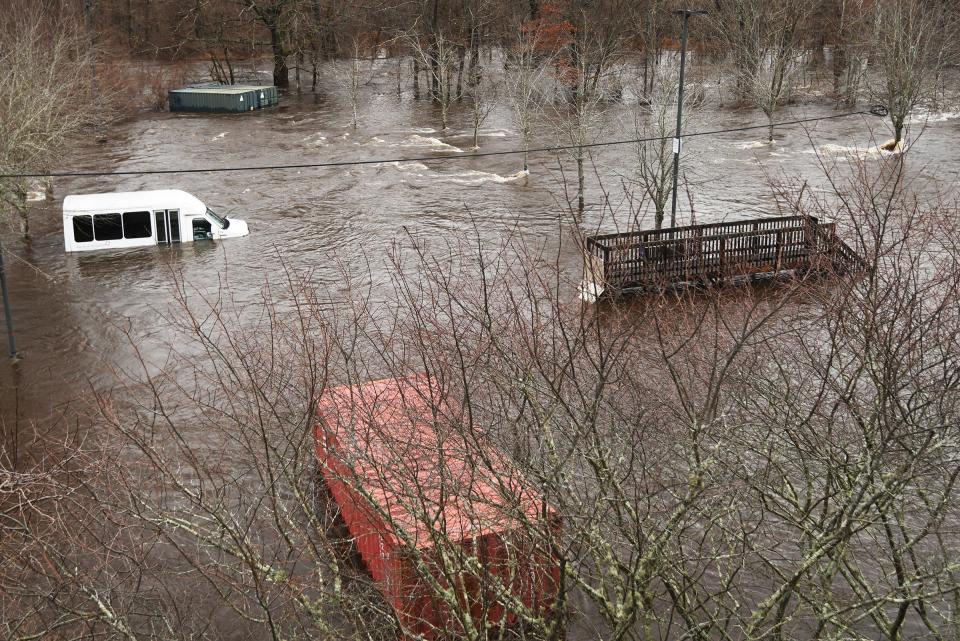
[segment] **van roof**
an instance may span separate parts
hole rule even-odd
[[[176,209],[205,210],[205,205],[196,197],[182,190],[154,190],[150,191],[120,192],[76,195],[69,195],[64,198],[63,209],[64,214],[83,212],[113,212],[137,210],[168,209]]]

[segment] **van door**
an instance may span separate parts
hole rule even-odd
[[[181,242],[180,231],[179,210],[162,210],[154,212],[156,227],[156,236],[158,244],[169,244]]]

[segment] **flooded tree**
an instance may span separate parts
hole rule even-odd
[[[442,131],[447,129],[450,108],[456,97],[451,83],[457,66],[457,49],[453,41],[443,33],[431,34],[426,41],[415,32],[406,34],[401,39],[408,48],[415,61],[415,73],[422,68],[427,75],[431,98],[437,107]]]
[[[479,149],[480,129],[500,100],[500,84],[492,80],[486,75],[471,83],[467,93],[470,103],[471,120],[473,135],[473,149]]]
[[[642,48],[642,80],[640,84],[640,95],[645,98],[655,90],[664,51],[663,47],[665,38],[674,35],[672,29],[675,24],[668,12],[667,2],[663,0],[650,0],[642,5],[638,4],[629,14],[634,23],[632,30],[640,40]]]
[[[932,80],[937,77],[941,68],[949,61],[948,44],[957,32],[957,16],[949,14],[942,4],[920,0],[877,0],[872,15],[873,28],[871,32],[871,65],[876,72],[869,84],[870,93],[887,107],[894,132],[894,146],[903,139],[905,125],[912,110],[926,97],[933,94]]]
[[[806,36],[806,27],[814,6],[809,0],[792,0],[780,3],[772,3],[761,0],[737,0],[723,6],[715,20],[719,32],[734,57],[737,98],[762,110],[769,122],[768,141],[774,141],[774,113],[788,100],[805,55],[802,45]]]
[[[832,49],[833,92],[838,105],[850,107],[855,105],[864,86],[869,50],[869,45],[861,36],[872,28],[871,13],[863,0],[837,0],[830,5],[832,10],[826,18],[825,30],[836,34],[836,41]]]
[[[541,83],[548,74],[549,64],[541,53],[540,34],[536,28],[526,28],[521,31],[507,57],[506,82],[512,117],[520,136],[523,152],[523,164],[522,171],[528,171],[528,153],[535,125],[541,115],[545,98]]]
[[[336,82],[346,89],[351,111],[351,123],[354,130],[358,127],[360,109],[362,98],[362,90],[369,82],[372,75],[372,64],[366,61],[359,41],[354,39],[351,46],[351,56],[347,61],[347,69],[339,68],[335,71]]]
[[[636,146],[636,165],[632,179],[633,184],[637,185],[642,195],[641,204],[647,203],[654,208],[654,228],[659,229],[663,226],[666,210],[670,206],[674,179],[674,163],[673,140],[675,134],[679,76],[678,68],[664,67],[658,73],[658,82],[655,89],[634,106],[634,129],[638,142]],[[695,83],[686,83],[683,108],[684,118],[683,127],[694,116],[702,98],[702,88]],[[681,162],[684,166],[690,155],[686,148],[681,148]],[[639,217],[639,210],[634,217]]]
[[[78,17],[69,12],[49,13],[38,6],[20,7],[0,14],[0,117],[0,170],[4,173],[44,172],[52,160],[58,158],[65,142],[110,110],[110,96],[97,96],[90,75],[91,54],[87,35],[78,25]],[[22,236],[30,235],[27,193],[36,190],[38,181],[29,179],[0,179],[0,199],[6,212],[16,215]]]
[[[302,0],[233,0],[243,7],[243,12],[248,14],[261,23],[268,33],[270,40],[269,44],[273,60],[273,84],[284,89],[289,86],[289,68],[288,57],[290,53],[289,30],[292,15]]]

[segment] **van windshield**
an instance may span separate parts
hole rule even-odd
[[[222,229],[226,229],[230,226],[230,222],[226,217],[222,217],[216,213],[208,207],[206,210],[206,215],[209,219],[215,223]]]

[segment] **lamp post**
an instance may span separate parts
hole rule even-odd
[[[682,144],[681,134],[684,85],[685,59],[689,17],[707,15],[706,11],[683,9],[675,12],[683,17],[683,22],[681,40],[681,52],[677,110],[676,133],[673,141],[674,163],[672,199],[670,226],[676,228],[676,213],[679,165],[679,161]]]

